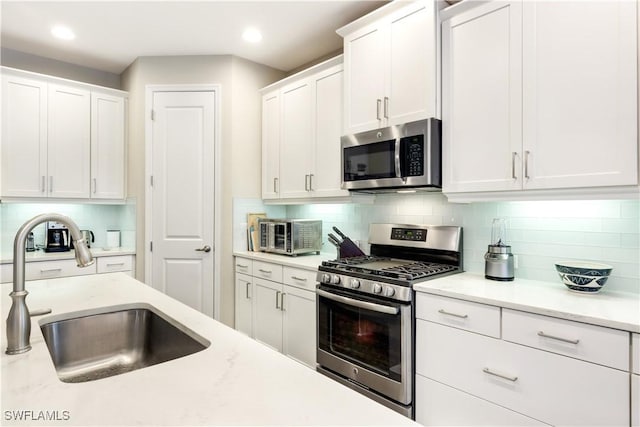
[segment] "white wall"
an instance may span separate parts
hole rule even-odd
[[[0,55],[0,63],[5,66],[59,77],[112,88],[120,89],[120,75],[78,65],[38,56],[2,47]]]
[[[129,91],[129,138],[128,195],[137,199],[137,245],[136,270],[138,279],[144,281],[145,185],[144,179],[145,113],[145,85],[170,84],[221,84],[221,153],[222,159],[221,184],[221,214],[222,246],[215,249],[221,253],[222,265],[215,268],[221,268],[221,306],[220,321],[233,325],[234,311],[232,241],[232,199],[236,193],[249,197],[260,197],[261,133],[261,100],[257,90],[283,77],[283,72],[239,58],[226,55],[214,56],[140,57],[122,75],[122,89]]]

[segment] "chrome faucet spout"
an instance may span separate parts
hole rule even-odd
[[[13,290],[10,294],[12,305],[7,318],[7,344],[6,354],[12,355],[26,352],[31,349],[30,340],[31,325],[30,314],[25,301],[28,293],[25,289],[25,255],[26,241],[29,234],[37,225],[47,221],[56,221],[65,225],[69,230],[74,243],[76,263],[80,267],[85,267],[93,264],[94,260],[79,228],[69,217],[54,213],[48,213],[39,215],[25,222],[18,231],[14,240],[13,255]]]

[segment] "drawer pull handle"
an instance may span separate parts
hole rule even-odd
[[[501,378],[513,382],[517,381],[518,377],[516,376],[510,376],[491,371],[490,369],[485,367],[484,369],[483,367],[483,372],[487,373],[487,374]]]
[[[541,337],[547,338],[564,342],[576,345],[578,344],[580,340],[579,339],[575,339],[575,340],[565,338],[547,334],[542,331],[540,331],[536,334]]]
[[[468,318],[468,315],[464,315],[448,312],[442,309],[441,309],[437,311],[442,314],[459,318],[464,319]]]
[[[107,263],[106,266],[109,267],[119,266],[123,266],[126,264],[123,262],[119,262],[121,263]]]
[[[61,272],[62,270],[62,268],[54,268],[52,269],[41,269],[40,272],[43,273]]]
[[[291,276],[291,279],[295,280],[300,281],[306,282],[308,280],[305,278],[300,278],[295,276]]]
[[[259,269],[259,271],[265,274],[272,274],[272,271],[268,270]]]
[[[248,265],[236,264],[237,267],[244,268],[248,268]]]

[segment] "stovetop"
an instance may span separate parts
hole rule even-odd
[[[406,281],[412,283],[428,277],[458,270],[457,266],[434,262],[405,260],[371,255],[365,256],[338,259],[330,261],[325,261],[321,264],[328,270],[345,274],[355,273],[359,276],[363,275],[382,280],[386,278],[394,281]]]

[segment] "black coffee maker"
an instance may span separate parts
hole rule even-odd
[[[45,245],[44,252],[64,252],[70,250],[70,234],[68,228],[57,222],[46,222]]]

